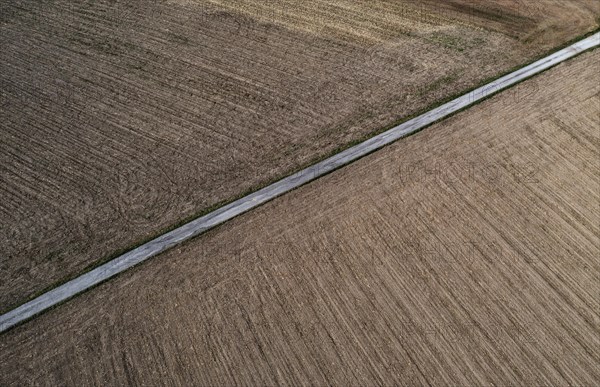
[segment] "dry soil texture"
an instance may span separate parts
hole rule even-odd
[[[598,49],[553,69],[452,118],[386,148],[242,216],[107,283],[15,329],[0,337],[0,384],[9,386],[30,384],[103,385],[143,384],[204,385],[393,385],[594,385],[600,378],[600,147],[600,86],[596,81],[600,57]]]
[[[358,1],[58,1],[20,0],[1,3],[0,21],[0,311],[4,311],[37,292],[210,207],[270,181],[369,133],[524,61],[595,27],[600,8],[598,1],[535,2],[536,8],[519,1],[470,2],[457,0],[441,6],[436,2]]]

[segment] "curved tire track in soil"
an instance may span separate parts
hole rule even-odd
[[[84,291],[138,264],[200,234],[279,196],[360,158],[395,141],[465,108],[485,99],[493,94],[527,79],[600,44],[600,32],[595,34],[553,54],[498,79],[473,91],[359,144],[262,189],[190,222],[112,260],[0,316],[0,333],[42,312],[59,304]]]

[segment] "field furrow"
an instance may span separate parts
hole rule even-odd
[[[47,384],[151,384],[167,380],[176,385],[323,385],[594,385],[600,378],[600,196],[598,83],[594,81],[599,69],[600,51],[596,48],[462,112],[293,191],[169,251],[4,334],[0,343],[0,385]]]
[[[596,1],[581,0],[566,2],[539,0],[537,8],[516,0],[434,2],[321,0],[312,2],[239,0],[107,1],[21,0],[1,5],[0,96],[0,311],[6,311],[44,290],[209,209],[281,177],[435,103],[534,58],[548,50],[596,28],[600,7]]]

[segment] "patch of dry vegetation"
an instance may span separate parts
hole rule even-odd
[[[546,21],[555,28],[548,46],[554,46],[594,28],[588,17],[599,13],[596,0],[571,1],[565,14],[565,4],[548,5],[537,19],[525,17],[498,17],[481,10],[473,20],[457,1],[450,7],[412,2],[370,1],[153,1],[43,1],[21,0],[3,4],[0,14],[0,131],[0,310],[6,310],[39,291],[208,208],[282,176],[296,168],[440,100],[537,55],[545,49],[534,40],[514,38],[516,28],[531,33]],[[517,14],[506,1],[496,1],[494,8],[511,15]],[[481,28],[491,22],[491,31]]]
[[[35,383],[78,385],[101,384],[154,384],[167,380],[179,385],[309,385],[593,385],[600,377],[600,210],[599,84],[592,81],[597,76],[600,51],[596,50],[551,70],[450,119],[388,147],[240,217],[121,276],[3,335],[0,341],[0,384],[9,386]]]

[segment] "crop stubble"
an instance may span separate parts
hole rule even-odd
[[[580,56],[487,101],[273,201],[151,261],[3,335],[0,341],[0,384],[152,384],[167,379],[178,385],[290,384],[341,385],[401,384],[470,385],[593,385],[600,377],[600,211],[599,118],[600,86],[592,81],[598,72],[599,50]]]
[[[308,162],[494,74],[507,69],[595,26],[599,6],[596,1],[544,2],[540,13],[524,2],[452,2],[442,7],[433,3],[330,1],[305,2],[211,1],[113,2],[21,1],[2,4],[0,75],[0,171],[0,310],[5,311],[39,291],[186,218],[283,175]],[[538,29],[547,24],[552,25],[552,41],[540,44],[547,33]]]

